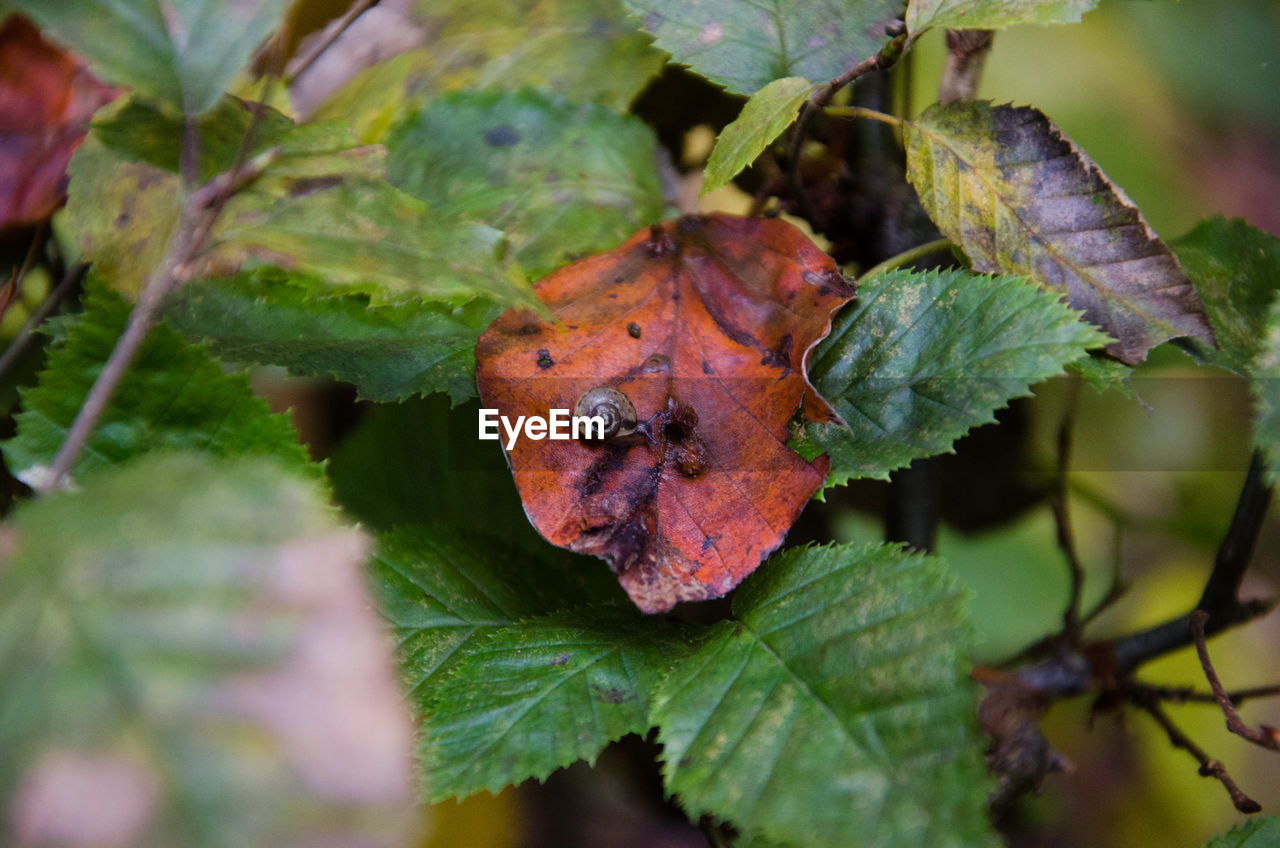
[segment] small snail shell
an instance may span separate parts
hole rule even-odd
[[[574,417],[590,417],[599,416],[604,418],[604,439],[628,435],[635,432],[637,428],[637,414],[631,401],[618,389],[608,386],[597,386],[583,393],[577,400],[574,407]]]

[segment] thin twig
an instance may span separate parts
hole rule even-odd
[[[1190,625],[1198,657],[1213,693],[1226,719],[1227,726],[1230,731],[1254,744],[1271,750],[1280,751],[1280,733],[1274,728],[1264,725],[1260,731],[1248,726],[1239,716],[1231,698],[1224,689],[1208,655],[1205,632],[1205,624],[1210,615],[1202,610],[1198,610],[1191,616]]]
[[[1069,384],[1070,397],[1057,433],[1057,457],[1055,481],[1049,496],[1050,504],[1055,522],[1057,543],[1063,553],[1069,572],[1069,598],[1062,617],[1063,624],[1062,633],[1069,645],[1079,645],[1081,631],[1080,609],[1085,578],[1085,571],[1079,557],[1071,524],[1067,492],[1067,480],[1070,461],[1074,417],[1079,395],[1079,381],[1074,381]]]
[[[56,489],[68,472],[110,401],[118,385],[158,317],[164,299],[193,274],[193,265],[212,233],[215,222],[230,195],[258,177],[278,154],[278,148],[272,148],[241,164],[264,110],[256,109],[237,155],[237,165],[231,170],[218,175],[198,189],[189,192],[176,229],[160,265],[148,277],[130,314],[128,324],[91,388],[75,418],[46,475],[36,483],[37,490],[45,494]],[[194,143],[184,136],[195,123],[190,118],[185,122],[180,169],[184,174],[195,174],[198,142]]]
[[[160,266],[150,274],[129,317],[129,322],[90,389],[48,471],[41,480],[35,481],[35,488],[44,495],[58,487],[86,442],[149,331],[157,320],[160,307],[167,295],[189,276],[189,264],[200,247],[193,236],[200,225],[191,212],[189,201]]]
[[[301,56],[295,56],[288,66],[283,76],[285,85],[289,86],[312,66],[327,49],[349,28],[351,24],[374,4],[378,0],[356,0],[341,17],[329,23],[313,45]]]
[[[88,266],[84,264],[77,264],[70,269],[59,283],[31,314],[8,349],[0,357],[0,380],[5,379],[14,365],[28,346],[33,338],[36,329],[79,284],[83,278]]]
[[[808,125],[817,112],[827,105],[837,92],[863,75],[892,66],[902,54],[906,41],[905,24],[879,53],[856,64],[837,77],[831,79],[827,86],[820,89],[804,104],[792,128],[786,170],[787,181],[803,216],[812,222],[812,211],[799,174],[800,157]]]
[[[951,244],[950,240],[941,238],[909,249],[887,259],[873,267],[859,277],[857,282],[861,283],[885,272],[896,269],[916,261],[928,255],[948,248]]]
[[[1202,776],[1213,777],[1220,781],[1230,796],[1233,804],[1237,810],[1243,813],[1254,813],[1260,810],[1261,806],[1242,791],[1230,776],[1221,762],[1213,759],[1178,728],[1163,710],[1157,701],[1138,700],[1138,705],[1151,716],[1165,731],[1173,746],[1188,751],[1200,764],[1199,772]]]
[[[1214,692],[1201,692],[1190,686],[1171,687],[1144,683],[1132,682],[1126,688],[1163,701],[1175,704],[1190,703],[1219,704],[1219,695]],[[1223,693],[1233,706],[1238,706],[1248,700],[1280,696],[1280,684],[1246,688]]]
[[[993,43],[994,31],[978,29],[950,29],[946,31],[947,58],[939,89],[938,100],[943,103],[975,99],[986,58]]]
[[[195,189],[198,179],[198,164],[199,134],[198,121],[194,115],[185,115],[183,122],[180,152],[179,173],[184,190],[189,192]]]
[[[1124,579],[1123,568],[1123,553],[1122,540],[1124,528],[1119,522],[1113,524],[1114,531],[1112,564],[1110,580],[1107,591],[1080,620],[1080,627],[1085,628],[1090,624],[1103,612],[1120,600],[1128,590],[1128,582]]]
[[[14,301],[19,297],[25,278],[35,263],[36,257],[41,247],[47,240],[49,229],[48,219],[41,221],[33,234],[31,242],[22,263],[14,272],[10,280],[5,287],[6,291],[3,304],[0,304],[0,317],[4,316]]]

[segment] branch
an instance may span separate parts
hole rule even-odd
[[[294,57],[289,63],[284,74],[285,87],[290,86],[315,63],[326,50],[349,28],[351,24],[373,5],[378,0],[356,0],[342,16],[329,24],[304,54]]]
[[[1208,614],[1201,609],[1191,615],[1190,625],[1198,656],[1212,691],[1225,716],[1228,730],[1256,745],[1275,751],[1280,751],[1280,732],[1276,728],[1265,725],[1259,730],[1250,727],[1241,719],[1236,710],[1232,699],[1224,690],[1209,657],[1206,644],[1205,623],[1209,618]]]
[[[31,314],[8,349],[0,357],[0,380],[4,379],[30,343],[36,329],[79,284],[87,271],[88,265],[81,263],[72,267],[58,284]]]
[[[1174,747],[1188,751],[1200,764],[1199,772],[1202,776],[1213,777],[1220,781],[1230,796],[1235,808],[1242,813],[1254,813],[1260,810],[1261,806],[1243,792],[1230,776],[1221,762],[1211,758],[1176,726],[1156,701],[1139,700],[1138,704],[1163,728]]]
[[[157,320],[159,309],[166,296],[189,276],[191,262],[201,246],[195,238],[200,216],[194,215],[190,197],[181,216],[179,224],[160,265],[147,279],[129,318],[129,323],[90,389],[51,465],[47,474],[35,487],[42,494],[48,494],[56,489],[71,467],[105,409],[150,329]]]
[[[837,92],[858,78],[874,71],[890,67],[900,58],[906,45],[905,23],[893,33],[893,37],[877,54],[858,63],[839,76],[831,79],[827,85],[818,91],[804,104],[793,126],[788,151],[786,174],[789,186],[804,217],[812,222],[812,211],[799,176],[800,155],[808,124],[816,113],[822,110]]]
[[[950,29],[945,33],[948,53],[937,99],[942,103],[975,99],[986,58],[993,43],[994,31],[978,29]]]
[[[1197,607],[1211,613],[1235,602],[1246,570],[1250,562],[1271,498],[1272,491],[1265,481],[1265,463],[1260,452],[1255,450],[1228,531],[1216,555],[1214,565]]]
[[[205,185],[189,193],[180,215],[178,226],[158,267],[148,277],[130,314],[127,326],[90,389],[47,473],[36,485],[36,490],[45,495],[55,490],[73,465],[158,316],[161,306],[168,295],[193,275],[195,262],[210,238],[215,223],[227,199],[236,191],[259,176],[278,154],[278,148],[272,148],[227,172],[217,175]],[[194,174],[197,146],[189,141],[188,129],[196,125],[189,118],[184,127],[181,169],[184,175]],[[246,139],[251,138],[262,112],[257,110],[246,134]],[[246,146],[241,144],[241,157]]]
[[[1057,542],[1063,553],[1069,572],[1069,598],[1062,617],[1062,634],[1070,645],[1079,645],[1082,626],[1080,613],[1085,575],[1076,547],[1071,522],[1067,494],[1067,479],[1070,462],[1074,417],[1079,395],[1079,381],[1072,381],[1069,385],[1070,397],[1057,433],[1057,456],[1056,475],[1049,499],[1055,522]]]
[[[1189,686],[1170,687],[1135,682],[1128,685],[1134,690],[1161,701],[1177,704],[1186,703],[1200,703],[1219,704],[1219,695],[1214,692],[1200,692]],[[1223,693],[1233,706],[1238,706],[1248,700],[1260,698],[1280,696],[1280,684],[1246,688]]]

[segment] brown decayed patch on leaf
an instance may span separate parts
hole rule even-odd
[[[95,111],[117,94],[82,68],[73,56],[46,42],[27,19],[19,15],[9,15],[0,28],[0,199],[0,228],[42,220],[58,207],[65,195],[67,163],[87,131],[87,123]]]
[[[1066,295],[1070,304],[1115,339],[1106,352],[1132,365],[1144,359],[1151,347],[1174,337],[1189,336],[1213,345],[1214,337],[1197,293],[1177,261],[1120,188],[1110,181],[1097,165],[1037,109],[977,101],[934,104],[906,127],[907,174],[923,205],[942,233],[963,248],[977,271],[1018,275]]]
[[[800,408],[809,420],[822,421],[836,417],[804,377],[808,353],[829,331],[831,314],[854,294],[827,255],[787,222],[715,215],[681,217],[643,230],[616,249],[574,263],[540,281],[534,288],[562,326],[539,321],[529,310],[509,310],[488,329],[476,345],[477,377],[482,403],[510,419],[572,408],[583,393],[603,385],[621,390],[634,405],[639,428],[633,434],[595,442],[518,438],[507,455],[529,519],[551,543],[606,559],[637,606],[647,612],[665,611],[678,601],[716,598],[736,586],[777,546],[827,472],[825,456],[809,464],[787,447],[788,423]]]

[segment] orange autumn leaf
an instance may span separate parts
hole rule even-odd
[[[87,124],[97,109],[114,98],[117,92],[87,72],[75,57],[44,40],[37,29],[21,15],[9,15],[0,26],[0,229],[40,221],[59,207],[65,198],[67,164],[87,132]]]
[[[790,423],[798,414],[814,422],[836,417],[805,378],[807,354],[830,330],[831,314],[854,295],[832,260],[797,229],[783,221],[715,215],[680,217],[640,232],[616,249],[575,262],[538,282],[534,288],[560,324],[545,322],[528,310],[510,309],[489,327],[476,346],[477,379],[482,403],[514,423],[518,416],[548,416],[551,409],[572,409],[585,394],[607,400],[615,389],[634,407],[634,432],[605,439],[515,439],[507,455],[528,517],[548,542],[607,560],[636,605],[647,613],[665,611],[677,602],[720,597],[738,584],[777,546],[827,474],[826,456],[808,463],[786,446]]]

